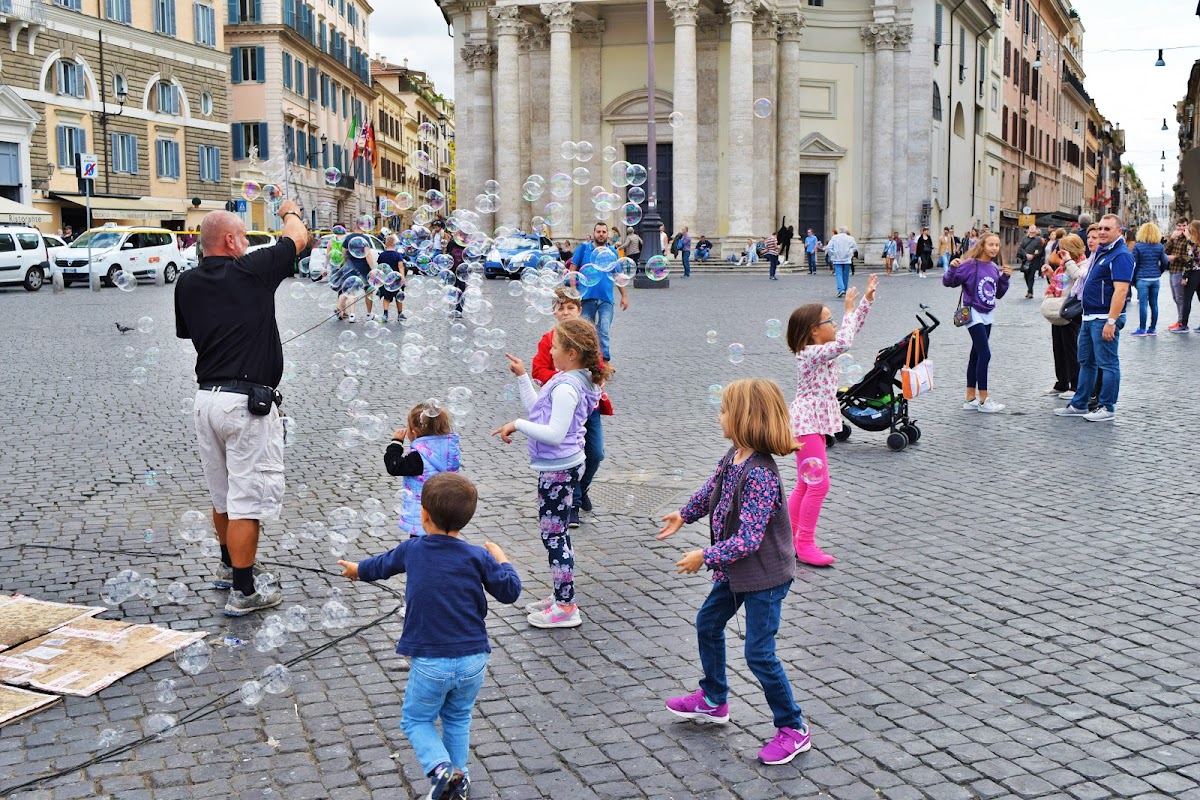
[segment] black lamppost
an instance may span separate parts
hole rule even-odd
[[[669,279],[651,280],[646,273],[646,265],[651,258],[662,254],[659,228],[662,224],[657,207],[656,132],[655,96],[656,92],[655,65],[655,0],[647,0],[648,109],[647,128],[647,211],[642,219],[641,236],[642,240],[641,263],[633,283],[635,288],[653,288],[660,289],[669,287]]]

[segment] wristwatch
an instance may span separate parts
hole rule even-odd
[[[303,221],[303,217],[298,212],[294,211],[290,211],[284,213],[281,217],[281,219],[285,219],[289,216],[295,216]]]
[[[1110,318],[1108,318],[1106,322],[1107,325],[1111,325],[1115,326],[1117,324],[1117,320]]]

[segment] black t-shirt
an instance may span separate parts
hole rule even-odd
[[[283,355],[275,314],[274,294],[279,285],[292,275],[295,252],[294,241],[284,237],[276,244],[236,259],[223,256],[209,256],[202,259],[197,267],[180,274],[175,291],[176,327],[177,337],[192,340],[197,352],[196,374],[198,382],[238,379],[277,388],[283,372]]]
[[[395,271],[400,272],[401,254],[395,250],[384,250],[377,258],[377,263],[381,264],[385,264],[389,266]]]

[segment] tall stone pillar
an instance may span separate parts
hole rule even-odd
[[[698,135],[697,193],[703,192],[706,201],[696,206],[696,226],[692,236],[705,235],[718,243],[719,221],[723,207],[717,195],[721,160],[719,136],[722,127],[719,115],[712,113],[697,114],[696,124]],[[697,93],[696,108],[715,109],[719,107],[719,88],[721,73],[719,58],[719,46],[723,19],[717,15],[702,13],[699,18],[697,30],[697,69],[696,73]]]
[[[520,159],[520,126],[510,123],[513,113],[519,111],[520,94],[518,49],[521,26],[520,8],[515,6],[501,6],[490,9],[497,43],[497,101],[506,122],[495,126],[495,154],[496,178],[500,184],[498,218],[500,224],[512,228],[519,227],[522,178]]]
[[[777,106],[778,58],[778,19],[775,12],[760,10],[754,20],[753,101],[763,97],[771,102],[771,114],[764,118],[754,117],[753,168],[754,179],[753,204],[753,224],[755,233],[765,235],[778,229],[774,188],[776,147],[779,118]]]
[[[698,15],[699,0],[667,0],[667,6],[673,18],[675,43],[674,56],[674,111],[682,115],[682,126],[673,130],[673,198],[674,227],[677,232],[687,225],[694,239],[698,236],[696,211],[698,203],[698,150],[697,61],[696,26]]]
[[[906,238],[910,231],[918,231],[918,218],[910,191],[914,186],[921,185],[909,179],[908,168],[911,158],[907,133],[909,125],[909,106],[912,101],[911,88],[915,85],[910,74],[913,25],[895,25],[895,47],[894,62],[896,78],[892,103],[894,111],[893,128],[901,134],[895,137],[893,159],[897,177],[893,186],[892,215],[892,228]]]
[[[593,186],[603,184],[606,178],[602,154],[603,144],[601,140],[602,102],[602,52],[601,48],[606,22],[602,20],[580,20],[575,27],[579,34],[579,58],[580,124],[579,141],[591,143],[595,151],[591,161],[574,165],[586,167],[591,174]],[[596,221],[594,217],[595,210],[590,200],[580,195],[576,204],[576,229],[582,237],[586,237]],[[589,187],[579,187],[579,192]]]
[[[454,96],[456,101],[455,116],[455,126],[458,133],[458,147],[455,158],[455,178],[457,189],[457,203],[466,207],[464,197],[472,179],[470,173],[472,155],[465,145],[472,129],[471,113],[473,102],[473,86],[472,77],[465,58],[454,58]],[[456,52],[461,54],[468,41],[467,34],[468,15],[459,6],[449,6],[454,34]],[[411,173],[416,169],[410,158],[405,170]],[[411,219],[411,211],[404,213],[405,220]]]
[[[753,216],[754,173],[752,160],[754,139],[753,90],[753,25],[756,2],[752,0],[726,0],[731,26],[728,75],[730,106],[728,133],[729,138],[726,162],[728,172],[727,225],[725,252],[737,243],[743,244],[755,231]]]
[[[531,106],[528,110],[530,123],[524,133],[529,140],[530,156],[530,174],[539,174],[548,180],[553,173],[551,158],[551,150],[548,133],[550,115],[548,103],[550,92],[548,31],[544,23],[531,23],[529,27],[530,89]],[[550,199],[544,195],[531,203],[531,214],[535,216],[542,215],[545,206]]]
[[[533,105],[531,51],[533,36],[531,26],[526,23],[522,25],[519,40],[519,112],[516,118],[530,120]],[[532,163],[532,152],[530,132],[527,128],[533,126],[518,126],[519,146],[519,173],[522,186],[527,177],[533,172]],[[523,199],[522,190],[518,187],[518,193],[514,200],[518,209],[521,227],[528,229],[532,214],[529,203]]]
[[[801,128],[800,104],[796,89],[801,76],[800,45],[806,23],[801,13],[784,13],[779,16],[780,35],[781,41],[779,53],[780,67],[776,108],[777,120],[777,163],[775,176],[776,198],[776,216],[787,218],[802,239],[804,233],[799,230],[799,196],[800,142],[804,134]]]
[[[470,208],[474,208],[474,199],[483,189],[483,183],[495,177],[493,126],[492,70],[495,60],[495,46],[489,43],[474,43],[464,46],[461,55],[472,75],[472,123],[470,147],[472,155],[470,173],[471,183],[465,186],[459,186],[460,205]]]
[[[894,59],[895,25],[874,23],[862,27],[861,34],[868,47],[874,51],[874,74],[872,103],[870,194],[870,226],[867,239],[867,254],[879,249],[883,241],[892,231],[892,211],[895,163],[894,158],[894,131],[891,118],[894,113]]]
[[[557,158],[562,143],[572,139],[573,82],[571,39],[574,23],[572,2],[549,2],[541,4],[540,10],[548,19],[550,38],[549,95],[547,99],[550,107],[549,132],[551,160],[556,172],[570,165]],[[575,237],[572,231],[574,216],[575,200],[573,191],[571,196],[557,201],[565,207],[565,214],[561,224],[552,227],[554,238]]]

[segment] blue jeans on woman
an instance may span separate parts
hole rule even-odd
[[[412,657],[403,703],[401,727],[413,748],[426,774],[430,774],[436,767],[447,762],[466,772],[469,753],[470,729],[474,704],[485,680],[489,654],[485,652],[454,658]],[[439,717],[442,728],[440,736],[434,723]]]
[[[848,290],[850,281],[851,267],[851,263],[836,263],[833,265],[837,286],[837,290],[839,294],[843,294]]]
[[[1126,320],[1125,313],[1118,317],[1115,335],[1111,341],[1105,341],[1102,335],[1107,319],[1086,320],[1082,322],[1078,344],[1079,376],[1076,393],[1069,404],[1075,408],[1087,410],[1099,373],[1104,373],[1098,400],[1099,406],[1114,412],[1119,393],[1120,375],[1118,348],[1120,330],[1124,327]]]
[[[1146,278],[1135,281],[1139,310],[1139,322],[1138,329],[1145,331],[1156,331],[1158,319],[1158,298],[1161,278]],[[1148,309],[1150,322],[1147,327]]]
[[[804,725],[801,709],[796,703],[786,674],[775,652],[775,639],[780,623],[782,602],[790,590],[791,581],[769,589],[754,592],[734,593],[727,582],[715,583],[697,615],[696,624],[700,658],[704,675],[699,684],[708,700],[719,705],[728,701],[726,666],[725,627],[741,606],[746,606],[745,659],[751,671],[762,686],[777,728],[785,727],[800,730]]]

